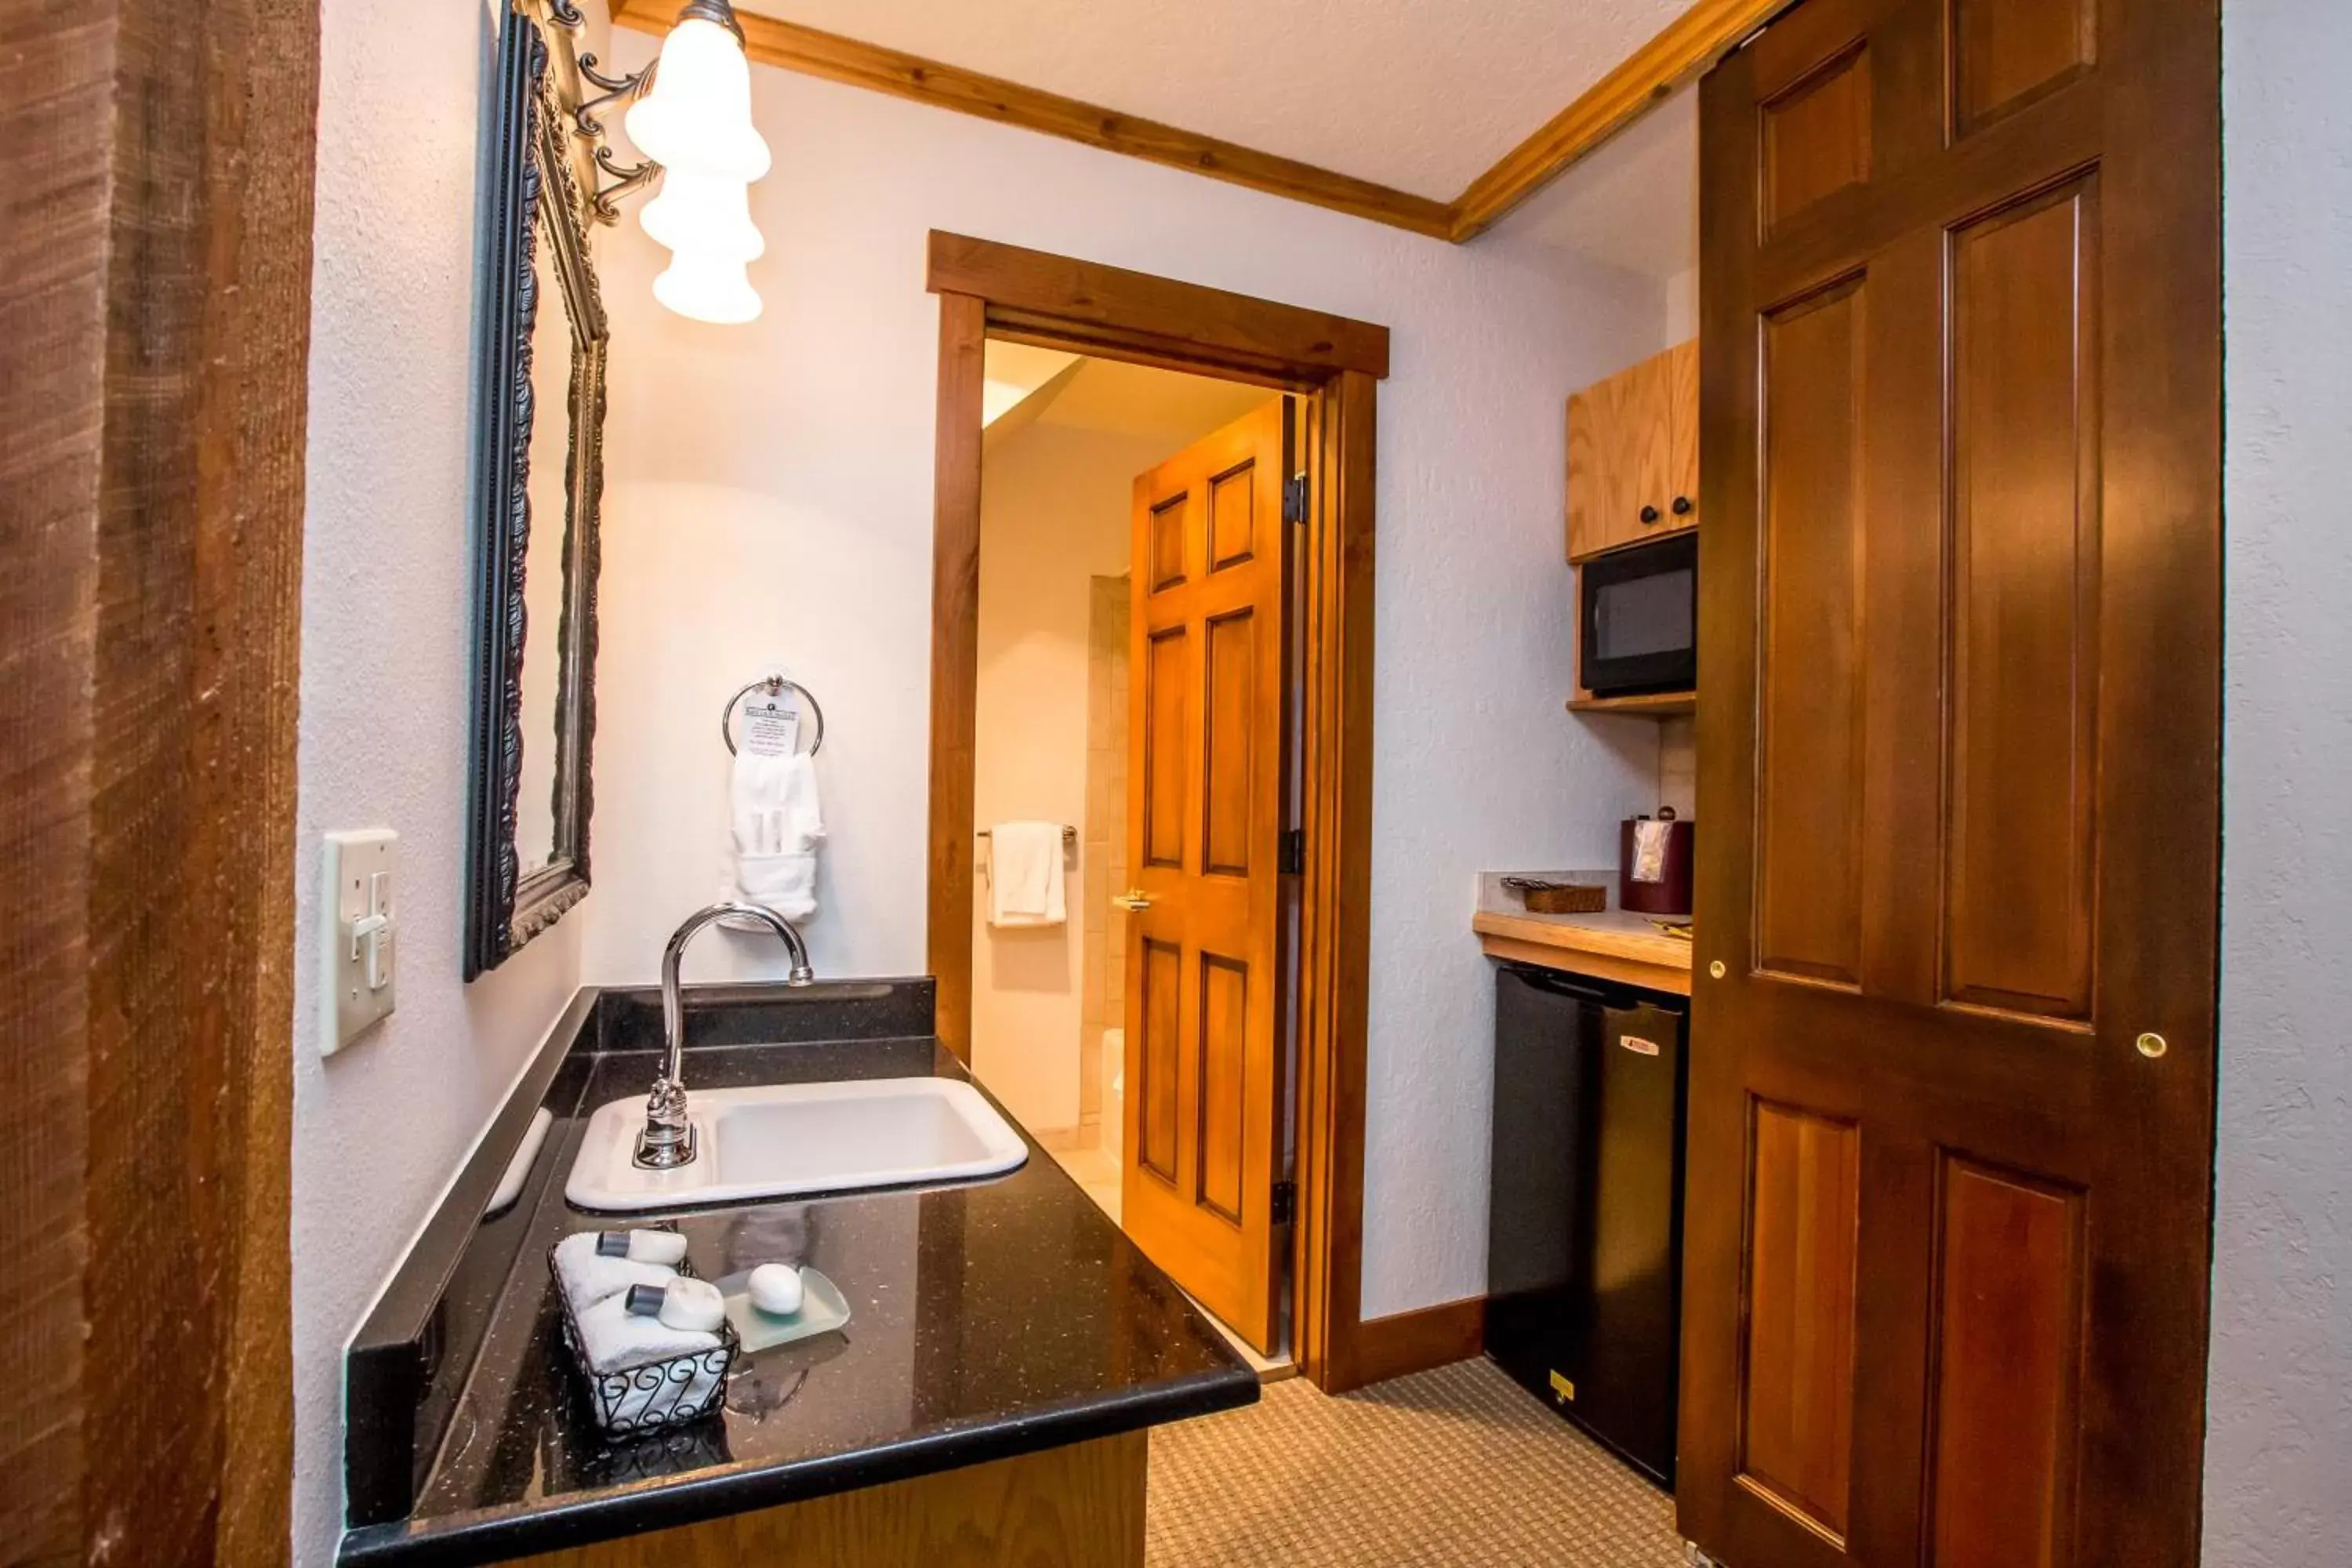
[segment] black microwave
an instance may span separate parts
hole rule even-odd
[[[1698,539],[1696,529],[1684,529],[1665,537],[1588,560],[1581,567],[1580,681],[1595,698],[1695,689],[1696,672],[1696,576]]]

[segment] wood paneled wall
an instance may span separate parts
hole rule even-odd
[[[316,0],[50,0],[11,8],[0,28],[0,175],[12,192],[0,289],[11,364],[0,394],[0,1208],[10,1223],[0,1267],[12,1305],[0,1384],[0,1518],[11,1560],[264,1564],[286,1560],[292,1464],[288,1250],[295,721],[318,43]]]

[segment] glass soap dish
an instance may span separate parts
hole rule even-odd
[[[828,1277],[811,1267],[800,1269],[803,1293],[801,1311],[788,1315],[773,1315],[753,1305],[749,1297],[749,1268],[728,1275],[714,1281],[723,1295],[728,1320],[746,1353],[804,1339],[843,1327],[850,1318],[850,1309],[841,1291]]]

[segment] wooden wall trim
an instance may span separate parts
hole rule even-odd
[[[1380,379],[1389,373],[1389,331],[1383,327],[1307,309],[935,229],[929,238],[928,285],[933,292],[970,294],[986,300],[990,321],[1015,328],[1038,325],[1066,338],[1072,331],[1118,339],[1139,348],[1157,342],[1173,358],[1224,361],[1256,367],[1269,374],[1318,380],[1335,371],[1354,370]]]
[[[970,1062],[973,960],[974,811],[983,371],[986,300],[970,292],[941,292],[937,400],[928,878],[927,961],[937,985],[936,1026],[939,1037],[960,1059]]]
[[[761,63],[1062,138],[1457,244],[1475,238],[1553,178],[1601,146],[1673,91],[1696,79],[1790,2],[1787,0],[1696,0],[1689,9],[1449,201],[1436,200],[926,58],[746,11],[739,13],[749,57]],[[666,34],[677,16],[670,0],[614,0],[613,23],[657,36]]]
[[[1357,1355],[1360,1387],[1470,1359],[1483,1353],[1486,1300],[1480,1296],[1365,1321],[1360,1328]]]
[[[289,1226],[296,715],[318,71],[318,0],[118,0],[33,6],[11,25],[0,158],[16,216],[0,240],[0,312],[23,374],[0,387],[0,842],[12,893],[0,902],[0,1110],[12,1151],[0,1177],[15,1243],[0,1252],[13,1305],[0,1383],[0,1500],[11,1561],[283,1563],[289,1556],[292,1469]],[[175,1280],[170,1310],[157,1311],[156,1281]]]
[[[738,12],[750,58],[761,63],[1068,140],[1439,238],[1447,238],[1454,222],[1450,204],[913,55],[742,10]],[[617,0],[612,9],[614,25],[665,35],[677,15],[674,0]]]
[[[1374,708],[1372,671],[1376,381],[1361,372],[1339,374],[1314,406],[1312,491],[1322,498],[1318,526],[1300,553],[1307,616],[1300,722],[1306,867],[1301,879],[1297,1154],[1299,1220],[1294,1250],[1295,1354],[1305,1374],[1329,1394],[1363,1382],[1359,1356],[1369,1019],[1371,793]]]
[[[1454,224],[1449,237],[1460,244],[1476,237],[1562,172],[1593,152],[1675,89],[1697,78],[1787,5],[1790,0],[1697,0],[1690,8],[1537,132],[1471,183],[1454,205]]]
[[[971,828],[981,462],[979,385],[982,338],[1002,331],[1027,342],[1091,353],[1107,333],[1129,343],[1129,358],[1224,374],[1237,341],[1260,356],[1270,382],[1306,390],[1315,502],[1301,552],[1304,658],[1300,680],[1307,867],[1301,880],[1297,1179],[1300,1204],[1293,1230],[1295,1359],[1307,1377],[1334,1393],[1358,1382],[1370,947],[1374,485],[1377,367],[1386,368],[1385,328],[956,236],[933,235],[931,282],[941,297],[941,338],[937,447],[929,947],[939,990],[940,1035],[969,1052],[971,957]]]

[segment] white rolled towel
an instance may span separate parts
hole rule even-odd
[[[672,1267],[636,1258],[602,1256],[597,1249],[601,1232],[588,1231],[572,1234],[557,1244],[555,1254],[558,1279],[577,1317],[603,1302],[624,1294],[630,1286],[640,1284],[665,1286],[677,1276]]]

